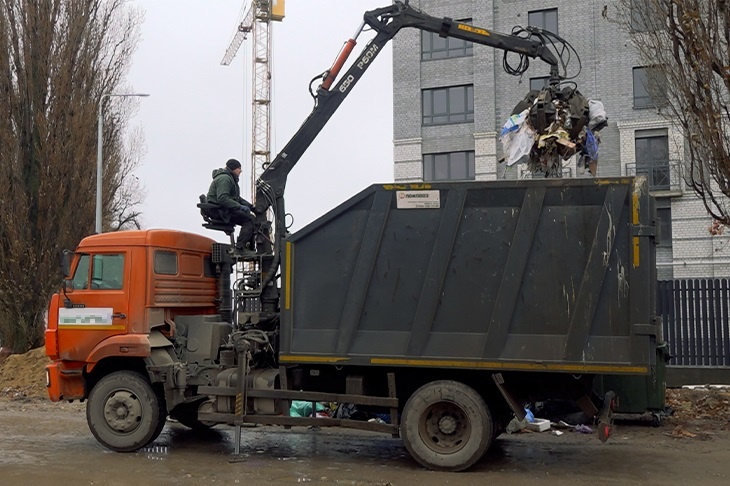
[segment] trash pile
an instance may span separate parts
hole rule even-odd
[[[525,416],[523,420],[518,420],[515,416],[508,424],[505,431],[509,434],[512,434],[524,431],[533,432],[542,432],[551,431],[552,434],[558,436],[562,435],[564,430],[585,434],[591,434],[594,432],[592,428],[585,424],[572,424],[562,420],[554,422],[545,418],[537,418],[529,407],[525,407]]]
[[[390,423],[390,414],[372,413],[358,408],[353,404],[329,402],[328,403],[316,402],[316,418],[329,418],[346,419],[379,423]],[[312,417],[312,402],[306,401],[292,400],[289,413],[290,417]]]
[[[709,386],[701,387],[688,387],[680,389],[666,389],[666,404],[673,410],[673,414],[669,419],[674,422],[684,422],[690,420],[706,420],[718,422],[730,425],[730,387]]]
[[[526,97],[516,105],[511,116],[502,127],[499,138],[503,145],[504,159],[508,166],[526,162],[529,172],[535,177],[563,177],[563,162],[578,154],[577,170],[579,175],[584,175],[586,168],[592,177],[596,175],[600,140],[598,132],[607,125],[607,116],[603,105],[600,101],[588,100],[573,86],[551,86],[538,91],[530,91]]]

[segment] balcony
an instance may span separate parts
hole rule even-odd
[[[683,194],[683,187],[682,166],[681,161],[675,160],[671,160],[664,163],[639,163],[629,163],[625,164],[625,173],[629,176],[646,176],[650,191],[655,195],[661,196],[664,195],[668,196],[679,195]]]

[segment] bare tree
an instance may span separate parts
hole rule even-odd
[[[93,232],[95,209],[96,143],[97,111],[101,94],[122,91],[124,80],[139,33],[140,14],[121,0],[0,0],[0,342],[15,352],[22,352],[43,343],[44,313],[49,297],[58,284],[58,256],[62,248],[73,248],[81,238]],[[112,220],[135,209],[134,200],[120,210],[114,204],[123,194],[135,159],[124,146],[122,134],[128,116],[123,103],[117,102],[104,108],[104,216],[109,228]]]
[[[730,226],[730,141],[728,100],[730,93],[730,0],[619,0],[617,19],[629,32],[645,64],[649,66],[648,89],[653,99],[660,100],[664,106],[660,111],[682,130],[685,136],[686,166],[685,177],[688,183],[702,200],[707,210],[716,221]]]

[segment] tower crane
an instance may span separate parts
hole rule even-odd
[[[253,35],[252,101],[251,190],[251,198],[255,196],[255,182],[270,162],[271,138],[270,112],[271,102],[271,68],[270,64],[272,40],[271,22],[284,20],[284,0],[251,0],[248,9],[245,3],[242,7],[238,24],[221,62],[222,66],[229,66],[249,32]]]

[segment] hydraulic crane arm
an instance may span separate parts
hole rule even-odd
[[[366,12],[363,21],[354,37],[348,41],[330,70],[323,74],[323,81],[316,91],[314,109],[287,144],[264,171],[257,182],[255,204],[260,223],[264,222],[264,215],[269,208],[273,208],[277,229],[276,242],[286,233],[284,222],[285,214],[283,199],[287,176],[316,137],[387,43],[403,28],[411,27],[437,34],[442,37],[453,37],[480,44],[541,59],[551,66],[551,83],[559,83],[558,60],[543,42],[513,35],[502,34],[445,18],[434,17],[412,8],[407,2],[395,1],[392,5]],[[332,88],[334,81],[356,43],[355,40],[363,30],[366,24],[378,33],[365,47],[349,68]]]

